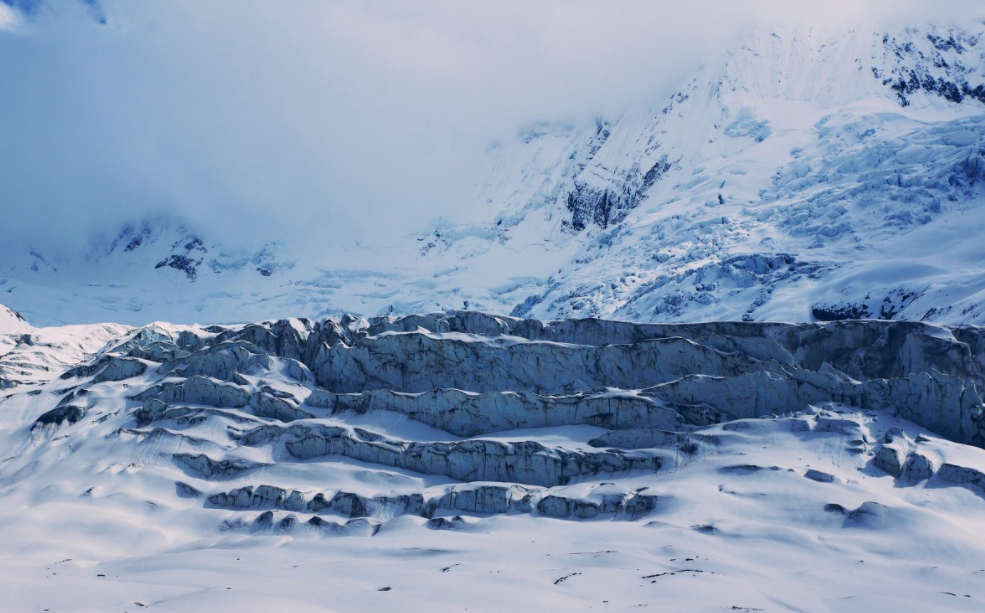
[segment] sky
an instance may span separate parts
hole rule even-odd
[[[467,216],[482,154],[491,142],[509,138],[534,121],[581,121],[597,116],[614,117],[633,102],[666,98],[694,69],[717,59],[742,33],[766,18],[809,23],[889,19],[914,14],[941,19],[966,14],[969,2],[953,2],[946,11],[922,2],[719,2],[539,1],[441,2],[198,0],[0,0],[0,239],[7,252],[38,245],[74,247],[129,222],[164,213],[177,215],[221,240],[280,238],[313,246],[342,239],[386,240],[429,225],[434,219]]]

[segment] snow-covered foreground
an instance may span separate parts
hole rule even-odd
[[[390,520],[375,536],[324,537],[309,529],[289,534],[225,534],[218,529],[220,513],[202,509],[200,501],[181,499],[119,473],[101,494],[83,495],[93,466],[81,470],[48,468],[40,484],[4,485],[1,580],[9,611],[135,611],[142,605],[160,611],[208,611],[223,610],[372,611],[398,607],[408,611],[599,610],[623,611],[639,607],[676,611],[764,610],[769,611],[980,611],[985,594],[985,503],[980,492],[931,481],[900,488],[890,476],[866,466],[872,458],[848,452],[849,436],[839,433],[790,433],[791,419],[747,422],[754,430],[727,436],[719,450],[661,474],[617,479],[620,487],[646,486],[661,497],[655,512],[632,523],[609,520],[573,521],[523,516],[473,516],[455,530],[428,530],[418,518]],[[985,453],[935,442],[929,447],[985,470]],[[893,422],[884,415],[839,415],[881,429]],[[834,476],[832,484],[803,477],[808,467]],[[98,467],[104,457],[88,459]]]
[[[979,611],[985,594],[985,449],[941,438],[943,432],[981,446],[982,330],[864,321],[806,326],[743,324],[644,326],[593,321],[545,323],[459,313],[401,319],[293,321],[231,327],[105,326],[35,329],[2,335],[0,366],[0,587],[6,611],[53,611],[378,611],[628,610],[715,611]]]
[[[113,488],[89,501],[71,481],[48,492],[4,492],[2,587],[10,611],[136,611],[142,604],[159,611],[209,611],[222,610],[373,611],[392,608],[411,611],[596,610],[624,611],[639,607],[675,611],[765,610],[770,611],[980,611],[985,593],[985,543],[981,530],[985,517],[982,494],[932,482],[897,488],[893,478],[864,466],[872,458],[847,454],[845,434],[790,434],[790,420],[754,422],[756,436],[733,434],[719,452],[658,476],[619,479],[620,486],[646,485],[662,497],[655,513],[634,523],[603,520],[579,522],[521,516],[469,518],[467,525],[455,530],[429,530],[412,518],[391,521],[374,536],[324,537],[308,532],[288,535],[221,534],[214,511],[201,510],[199,501],[173,501],[152,506],[139,500],[113,501]],[[116,487],[132,497],[160,500],[162,492],[136,487],[121,475]],[[834,483],[818,483],[802,476],[807,466],[835,475]],[[982,470],[985,459],[977,449],[967,458]],[[850,513],[824,510],[831,504],[843,505]],[[763,469],[728,469],[738,463]],[[962,451],[937,443],[945,453]],[[864,422],[874,416],[849,415]]]

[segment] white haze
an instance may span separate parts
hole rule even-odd
[[[108,0],[102,3],[109,24],[97,26],[80,1],[52,0],[29,19],[0,4],[0,238],[8,253],[28,247],[56,248],[80,244],[94,232],[110,232],[126,221],[166,212],[175,213],[220,239],[285,238],[312,247],[344,240],[383,241],[425,226],[436,217],[467,218],[479,159],[490,141],[510,137],[528,122],[614,115],[636,100],[663,98],[703,62],[714,61],[735,38],[765,18],[837,25],[866,20],[957,19],[980,10],[972,3],[950,3],[947,10],[914,2],[830,2],[808,8],[791,2],[420,2],[416,3],[224,0]]]

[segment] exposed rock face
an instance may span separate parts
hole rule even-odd
[[[914,453],[909,455],[903,469],[905,476],[909,479],[915,481],[923,481],[931,478],[934,473],[935,469],[934,463],[924,455],[918,453]]]
[[[621,173],[606,173],[597,167],[575,180],[571,190],[565,200],[566,209],[570,214],[570,220],[565,220],[566,226],[577,232],[583,230],[589,225],[593,223],[603,229],[624,219],[631,209],[636,207],[645,194],[671,167],[666,154],[653,162],[647,169],[643,170],[637,165]],[[599,137],[604,141],[608,136],[608,131],[600,127]]]
[[[533,441],[506,443],[489,440],[469,440],[451,443],[420,443],[391,440],[357,429],[350,431],[345,428],[295,426],[279,432],[267,426],[247,433],[242,441],[246,444],[268,444],[273,440],[282,441],[287,452],[294,458],[306,460],[332,455],[339,455],[362,461],[405,469],[425,474],[446,476],[463,481],[482,481],[511,482],[544,486],[564,485],[575,479],[600,475],[623,474],[633,471],[658,471],[661,465],[661,457],[650,455],[634,455],[619,451],[593,452],[570,451],[560,448],[552,449]]]
[[[670,430],[684,426],[689,420],[677,411],[649,398],[630,393],[604,390],[567,395],[551,396],[522,391],[488,392],[483,393],[469,392],[458,389],[438,389],[417,393],[405,393],[388,390],[371,390],[361,393],[333,393],[318,388],[306,399],[307,405],[339,411],[351,410],[361,413],[380,410],[396,411],[459,436],[474,436],[491,431],[579,424],[616,428],[645,424]]]
[[[62,424],[74,424],[80,421],[84,416],[86,412],[85,407],[70,405],[66,405],[51,410],[40,416],[34,423],[31,429],[38,429],[48,425],[58,426]]]
[[[234,478],[260,467],[259,464],[240,459],[232,459],[214,460],[205,454],[193,454],[179,453],[172,456],[175,462],[185,468],[192,474],[209,479],[221,479]]]
[[[163,365],[161,369],[161,374],[172,373],[186,377],[197,375],[227,381],[234,382],[236,374],[250,373],[270,369],[272,365],[270,354],[246,341],[220,343],[198,350],[193,354],[172,360]]]
[[[980,496],[985,497],[985,473],[978,467],[963,465],[969,458],[964,454],[957,455],[955,459],[949,459],[945,453],[942,457],[942,451],[952,447],[949,443],[920,435],[916,436],[915,440],[907,436],[897,428],[891,428],[885,433],[882,443],[872,459],[872,465],[895,478],[898,486],[911,486],[923,482],[934,487],[963,487]]]
[[[981,494],[985,495],[985,474],[978,470],[972,468],[959,466],[945,462],[941,467],[937,474],[943,480],[950,483],[955,484],[967,485],[976,490]]]
[[[454,388],[477,392],[490,392],[505,389],[522,389],[547,394],[562,394],[602,387],[637,389],[673,380],[688,373],[703,372],[718,376],[759,369],[765,366],[743,354],[730,354],[678,337],[654,339],[626,345],[577,345],[543,342],[518,342],[514,339],[437,337],[431,334],[411,332],[402,334],[360,338],[352,347],[337,346],[330,348],[325,360],[314,369],[320,385],[334,391],[357,392],[375,389],[396,389],[408,392],[423,392],[439,388]]]
[[[498,514],[507,513],[513,510],[524,513],[530,513],[533,509],[533,499],[541,490],[513,485],[506,485],[493,484],[489,485],[471,485],[454,488],[439,498],[432,498],[426,505],[426,515],[430,517],[439,509],[485,514]]]
[[[872,461],[876,466],[894,477],[902,477],[905,460],[905,456],[898,448],[884,445],[876,455]]]
[[[603,484],[589,492],[587,496],[578,498],[557,494],[550,494],[541,499],[537,506],[538,512],[546,516],[562,518],[595,519],[593,518],[623,516],[630,519],[636,519],[653,511],[657,505],[657,496],[636,492],[627,492],[608,484]]]
[[[985,386],[985,332],[977,328],[947,328],[903,322],[837,322],[799,325],[734,322],[680,325],[643,325],[590,319],[548,322],[459,312],[399,318],[288,320],[236,327],[139,330],[64,373],[59,403],[33,426],[74,427],[88,415],[106,420],[95,385],[130,387],[115,434],[163,455],[191,479],[175,486],[178,497],[203,499],[205,507],[262,514],[241,526],[260,532],[311,530],[324,535],[373,533],[384,520],[403,515],[420,517],[436,529],[467,529],[469,515],[522,514],[567,519],[637,519],[657,510],[657,494],[602,482],[606,479],[659,479],[666,466],[685,466],[692,458],[714,452],[728,436],[754,436],[764,417],[790,415],[774,422],[797,436],[830,436],[844,439],[848,452],[893,477],[903,486],[926,480],[985,492],[983,474],[942,459],[929,445],[896,429],[875,436],[863,423],[817,406],[843,406],[892,412],[952,440],[985,447],[981,394]],[[430,485],[369,494],[278,482],[246,484],[242,481],[338,462],[344,465],[372,465],[399,484],[412,473]],[[533,428],[562,428],[591,433],[578,441],[531,440]],[[845,513],[850,525],[870,525],[884,514],[878,506]],[[844,479],[806,466],[799,474],[822,484],[842,484]],[[413,424],[405,439],[388,433],[387,423]],[[725,473],[757,472],[760,465],[735,465]],[[208,483],[236,480],[221,491]]]
[[[239,386],[221,383],[204,376],[195,375],[179,383],[163,383],[148,390],[134,397],[137,401],[153,398],[166,403],[178,403],[201,404],[219,407],[229,407],[240,408],[249,405],[249,393]]]
[[[832,401],[868,408],[891,409],[945,437],[982,446],[985,442],[985,424],[981,423],[985,334],[979,328],[946,328],[906,322],[841,322],[795,325],[740,322],[652,325],[586,320],[543,322],[490,316],[474,313],[375,319],[362,327],[330,322],[314,327],[306,339],[295,339],[293,353],[303,358],[321,386],[335,394],[315,394],[311,403],[334,409],[370,410],[386,406],[465,436],[482,429],[555,425],[551,418],[621,428],[634,425],[666,428],[676,420],[671,412],[652,408],[669,404],[704,405],[729,417],[749,417],[797,411],[813,403]],[[603,386],[644,391],[638,396],[585,394]],[[546,405],[575,414],[563,419]],[[597,424],[600,414],[612,421]],[[506,388],[518,396],[499,393]]]
[[[824,483],[830,483],[834,482],[835,478],[834,476],[828,473],[814,469],[810,469],[805,473],[804,477],[817,482]]]
[[[267,372],[278,364],[301,383],[319,385],[305,396],[307,406],[332,412],[392,410],[459,436],[471,437],[498,430],[580,424],[616,429],[649,428],[674,432],[694,424],[799,411],[814,403],[835,402],[867,408],[890,409],[952,440],[979,445],[985,443],[981,393],[985,368],[985,336],[979,328],[945,328],[905,322],[841,322],[795,325],[740,322],[670,325],[631,324],[590,319],[548,322],[460,312],[362,321],[350,317],[321,321],[289,320],[234,329],[217,328],[215,337],[201,339],[188,333],[177,340],[151,329],[143,330],[119,348],[127,356],[162,360],[161,373],[186,379],[159,383],[134,398],[222,407],[252,407],[258,415],[286,422],[313,417],[318,412],[302,409],[300,396],[283,398],[260,390],[245,390],[243,375]],[[291,448],[306,456],[327,445],[312,439],[292,442]],[[136,361],[113,361],[106,367],[125,375],[137,372]]]
[[[111,355],[145,359],[157,362],[163,362],[185,356],[190,352],[177,345],[169,333],[153,327],[148,327],[140,330],[127,341],[114,348]]]
[[[339,491],[331,495],[319,492],[309,499],[306,493],[267,485],[249,486],[215,494],[207,498],[206,504],[211,507],[234,510],[273,510],[338,515],[348,519],[371,518],[375,521],[403,515],[412,515],[431,519],[442,512],[488,515],[513,513],[532,514],[559,519],[612,519],[633,520],[646,516],[656,509],[658,496],[641,491],[628,491],[610,484],[594,485],[586,492],[573,492],[564,488],[547,490],[513,485],[478,484],[453,487],[426,500],[421,493],[368,497],[351,492]],[[434,527],[452,527],[438,523]]]
[[[674,447],[689,454],[697,451],[698,445],[715,446],[718,440],[713,436],[678,432],[672,432],[649,427],[643,427],[620,430],[612,430],[589,441],[589,445],[596,447],[614,447],[624,449],[630,449],[663,448]]]
[[[94,383],[121,381],[142,375],[147,371],[147,364],[137,359],[124,357],[110,360],[108,364],[93,380]]]
[[[267,485],[261,485],[256,488],[249,486],[215,494],[208,497],[207,504],[218,508],[239,509],[265,509],[274,508],[295,511],[300,511],[306,508],[306,495],[296,490],[289,491],[275,486]]]

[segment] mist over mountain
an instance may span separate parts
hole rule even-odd
[[[975,5],[956,4],[932,18],[917,5],[876,4],[823,17],[762,3],[709,23],[697,8],[670,16],[634,5],[617,12],[580,5],[565,13],[541,7],[520,20],[507,9],[458,9],[439,16],[421,9],[387,13],[370,4],[312,8],[304,25],[261,4],[218,18],[218,6],[105,3],[106,25],[83,17],[79,2],[15,5],[18,24],[0,36],[5,73],[19,78],[4,109],[1,194],[6,205],[0,278],[2,300],[36,323],[183,321],[223,322],[348,313],[375,315],[469,308],[536,317],[604,316],[637,321],[891,319],[979,324],[985,313],[977,229],[982,223],[983,28]],[[624,33],[620,42],[584,49],[589,30],[606,25]],[[67,312],[58,306],[81,297],[83,304]]]
[[[979,2],[713,2],[349,2],[230,0],[0,0],[0,554],[0,608],[21,611],[621,611],[980,611],[985,594],[985,241],[985,10]]]

